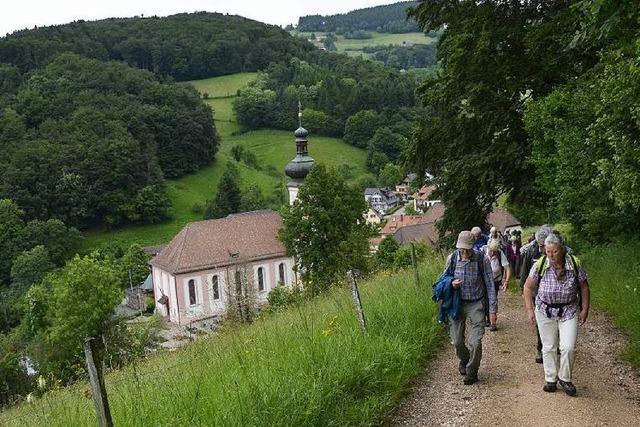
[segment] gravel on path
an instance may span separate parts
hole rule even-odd
[[[627,339],[614,329],[607,315],[591,310],[587,323],[579,328],[573,381],[578,391],[577,397],[569,397],[560,388],[554,393],[543,393],[544,379],[542,365],[534,363],[535,349],[535,332],[526,319],[521,296],[508,292],[500,294],[500,308],[497,332],[486,331],[483,341],[483,354],[478,383],[468,386],[462,385],[462,377],[458,372],[458,362],[452,345],[447,340],[437,358],[425,366],[425,376],[415,384],[409,394],[391,416],[391,425],[416,426],[618,426],[640,426],[640,376],[637,370],[616,358]]]

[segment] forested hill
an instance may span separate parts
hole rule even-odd
[[[329,16],[317,15],[311,15],[300,17],[297,28],[298,31],[328,31],[340,33],[349,32],[360,30],[365,30],[392,33],[404,33],[421,31],[416,21],[412,19],[407,20],[406,10],[410,7],[414,6],[418,3],[414,1],[407,1],[397,3],[355,10],[344,14],[338,14]]]
[[[145,69],[161,75],[168,75],[177,80],[191,80],[246,71],[255,71],[263,68],[271,62],[279,62],[294,56],[300,57],[314,48],[306,41],[291,37],[278,27],[236,16],[201,12],[192,14],[179,14],[167,17],[117,18],[89,22],[79,21],[67,24],[19,31],[0,39],[0,63],[9,63],[18,67],[22,73],[45,66],[54,56],[62,52],[72,52],[95,59],[124,61],[134,67]]]

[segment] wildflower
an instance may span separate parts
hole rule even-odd
[[[33,393],[29,393],[26,397],[26,401],[29,403],[33,403],[34,399]]]
[[[40,375],[37,380],[38,388],[43,389],[45,389],[46,385],[46,379],[41,375]]]
[[[323,329],[322,332],[321,332],[324,337],[326,337],[332,333],[330,332],[332,332],[330,328],[325,328],[327,329]]]

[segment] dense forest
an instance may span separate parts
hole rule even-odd
[[[415,168],[433,174],[440,185],[437,196],[456,209],[448,209],[441,226],[441,232],[456,232],[482,222],[500,195],[507,195],[509,205],[527,223],[570,221],[579,235],[597,242],[609,241],[619,235],[637,234],[640,224],[640,132],[637,119],[640,79],[640,10],[635,2],[618,2],[597,0],[512,2],[484,1],[437,2],[424,0],[410,12],[426,30],[445,28],[438,45],[439,72],[419,89],[419,96],[426,110],[410,150]]]
[[[371,59],[379,61],[386,66],[398,69],[421,68],[426,68],[435,67],[437,62],[436,57],[436,43],[432,44],[420,44],[397,46],[398,45],[376,46],[364,46],[363,52],[372,54]]]
[[[0,160],[0,198],[12,198],[24,211],[27,219],[43,219],[56,218],[76,227],[101,224],[113,225],[130,222],[156,222],[166,217],[169,202],[164,194],[163,178],[184,175],[210,163],[217,149],[218,139],[213,123],[211,111],[191,86],[164,83],[151,73],[114,62],[104,62],[68,53],[58,56],[44,68],[29,73],[23,81],[0,85],[9,89],[3,93],[5,100],[0,111],[0,146],[4,154]],[[0,68],[0,80],[12,82],[7,76],[19,76],[14,67],[5,65]]]
[[[0,39],[0,63],[9,63],[17,66],[21,73],[43,67],[58,53],[71,52],[95,59],[123,61],[134,67],[145,69],[157,74],[171,76],[177,80],[192,80],[246,71],[255,71],[263,68],[271,62],[279,62],[295,56],[301,57],[314,48],[306,41],[290,37],[288,33],[276,26],[269,25],[237,16],[201,12],[193,14],[180,14],[167,17],[119,18],[88,22],[78,21],[68,24],[19,31]]]
[[[407,1],[386,5],[355,10],[344,14],[338,14],[329,16],[317,15],[311,15],[300,17],[298,22],[297,29],[299,31],[335,32],[339,34],[352,33],[361,30],[374,31],[388,33],[404,33],[421,31],[417,23],[414,19],[407,19],[407,15],[406,11],[409,7],[417,5],[415,1]]]

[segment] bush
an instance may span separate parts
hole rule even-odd
[[[302,288],[298,286],[295,286],[290,288],[283,286],[278,286],[269,292],[267,299],[270,311],[278,311],[288,306],[300,304],[305,298],[305,294]]]

